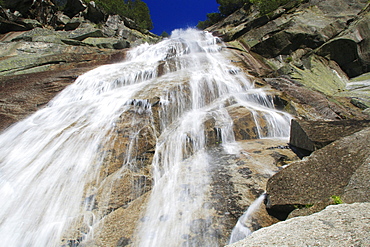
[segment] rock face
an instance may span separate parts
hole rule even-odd
[[[346,203],[361,202],[367,202],[370,200],[369,193],[369,188],[363,185],[368,183],[370,174],[368,169],[370,158],[370,128],[367,128],[354,134],[340,139],[314,152],[304,160],[293,163],[275,175],[268,181],[267,188],[267,192],[269,196],[268,209],[269,213],[280,219],[285,219],[291,211],[295,209],[297,206],[314,205],[321,202],[330,202],[331,196],[340,196]]]
[[[312,121],[292,120],[291,127],[290,139],[289,143],[294,146],[298,148],[313,152],[329,144],[334,141],[346,136],[350,135],[365,128],[366,127],[370,127],[370,121],[366,120],[360,121],[351,120],[335,121]]]
[[[222,21],[207,29],[217,35],[221,36],[233,46],[263,56],[256,60],[262,59],[270,66],[269,75],[265,66],[263,76],[274,77],[282,77],[298,86],[304,85],[306,89],[321,92],[333,99],[330,104],[337,100],[343,106],[348,104],[341,97],[350,97],[364,105],[369,105],[369,90],[368,86],[362,88],[361,93],[348,88],[348,78],[353,78],[369,71],[369,55],[367,43],[370,37],[368,32],[369,14],[369,9],[366,1],[359,1],[355,3],[346,0],[340,1],[317,1],[310,0],[300,4],[294,4],[290,3],[265,16],[261,16],[256,8],[252,5],[247,5]],[[279,83],[269,80],[276,85],[288,85],[280,79]],[[254,73],[262,74],[259,68],[254,68]],[[348,118],[348,114],[344,114],[340,119]],[[324,118],[332,119],[332,113]],[[292,97],[300,98],[297,94]],[[317,116],[304,116],[317,118]]]
[[[261,229],[255,232],[250,236],[239,242],[228,246],[236,247],[259,246],[335,246],[339,245],[344,246],[366,246],[370,245],[370,239],[368,233],[370,230],[370,219],[368,215],[370,208],[370,203],[355,203],[353,204],[345,204],[329,206],[324,210],[318,213],[308,216],[295,218],[282,222],[280,222],[272,226]]]

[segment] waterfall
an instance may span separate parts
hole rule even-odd
[[[203,206],[208,195],[211,179],[208,171],[213,168],[207,149],[210,144],[220,145],[229,153],[239,153],[233,131],[233,120],[226,107],[233,105],[247,109],[251,112],[258,137],[288,137],[290,115],[274,109],[272,99],[261,89],[257,89],[240,70],[227,57],[227,52],[220,40],[208,33],[190,29],[186,30],[175,30],[170,38],[154,45],[144,44],[130,51],[127,60],[116,64],[102,66],[83,75],[58,95],[44,108],[3,132],[0,137],[0,190],[2,198],[0,202],[0,238],[3,245],[8,247],[33,246],[76,246],[83,241],[93,241],[95,228],[108,213],[122,206],[119,202],[112,206],[110,197],[114,195],[114,182],[125,176],[131,176],[147,183],[144,178],[151,177],[153,182],[144,217],[139,221],[133,246],[218,246],[218,241],[207,233],[207,226],[213,221],[209,216],[212,210]],[[78,223],[84,225],[76,242],[72,242],[64,236]],[[128,196],[127,203],[147,192],[141,184]],[[143,168],[143,153],[154,153],[150,168]],[[119,156],[114,154],[115,147],[121,145],[123,150]],[[115,158],[115,165],[106,165],[111,156]],[[140,143],[144,143],[148,149],[144,152],[140,149]]]
[[[231,244],[238,241],[243,239],[252,233],[251,229],[249,228],[247,224],[251,219],[251,218],[255,212],[259,209],[264,200],[266,196],[265,192],[255,200],[238,220],[231,234],[229,244]]]

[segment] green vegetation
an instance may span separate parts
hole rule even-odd
[[[164,37],[169,37],[170,35],[165,31],[163,31],[160,36],[166,38]]]
[[[313,206],[315,204],[309,204],[303,205],[297,204],[293,206],[295,207],[293,208],[298,209],[309,208]]]
[[[207,14],[207,19],[204,21],[199,21],[197,25],[198,29],[204,29],[216,23],[234,12],[244,6],[244,4],[251,2],[248,0],[216,0],[217,2],[220,6],[218,7],[219,11],[220,12],[211,13]]]
[[[204,29],[216,23],[234,12],[242,7],[247,4],[252,4],[256,6],[259,10],[261,15],[266,15],[275,10],[280,6],[295,1],[302,2],[302,0],[216,0],[218,4],[220,4],[219,8],[219,12],[215,13],[211,13],[207,14],[207,19],[204,21],[199,21],[197,25],[198,29]]]
[[[292,0],[250,0],[252,4],[253,4],[257,6],[259,10],[261,15],[265,15],[275,10],[280,6],[285,4],[291,1]],[[295,1],[297,0],[293,0]]]
[[[341,198],[339,197],[341,196],[332,195],[331,197],[334,203],[337,204],[342,204],[343,202]]]
[[[149,9],[146,3],[140,0],[95,0],[95,3],[100,7],[108,14],[117,14],[131,19],[135,21],[138,26],[143,29],[149,30],[153,29],[153,24],[150,15]],[[83,0],[87,3],[91,0]]]

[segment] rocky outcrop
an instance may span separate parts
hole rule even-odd
[[[343,108],[349,108],[351,103],[357,106],[362,106],[361,111],[369,106],[369,88],[367,84],[359,91],[351,87],[348,78],[353,78],[369,71],[369,53],[367,43],[370,38],[368,31],[369,15],[369,8],[366,1],[359,1],[355,3],[346,0],[336,1],[330,1],[310,0],[300,4],[293,1],[266,15],[261,15],[256,7],[252,5],[247,5],[213,26],[206,29],[224,38],[232,47],[249,52],[249,55],[241,55],[245,63],[254,60],[266,65],[256,67],[248,64],[248,70],[263,77],[269,77],[269,82],[274,88],[284,87],[283,92],[288,91],[288,98],[283,99],[289,101],[301,98],[300,93],[291,93],[297,88],[291,89],[287,88],[287,80],[298,86],[304,86],[305,90],[311,90],[315,93],[304,94],[306,98],[312,98],[312,94],[324,93],[323,97],[330,98],[325,104],[330,105],[336,104],[335,108],[342,108],[341,110],[334,110],[333,114],[329,113],[329,109],[323,114],[318,113],[325,119],[335,119],[339,112],[339,119],[353,118],[353,114],[344,113]],[[319,117],[316,113],[318,107],[310,108],[306,113],[304,109],[297,109],[289,104],[293,114],[299,115],[307,119]],[[322,100],[307,100],[311,105]]]
[[[293,163],[273,176],[268,182],[267,187],[267,192],[269,195],[268,210],[270,214],[282,220],[286,218],[291,211],[298,207],[309,205],[311,206],[322,202],[330,204],[332,196],[338,196],[343,199],[345,203],[362,202],[370,202],[370,195],[369,187],[364,185],[369,182],[370,140],[370,128],[367,128],[354,134],[340,139],[314,152],[304,160]]]
[[[354,120],[332,121],[312,121],[292,120],[291,127],[290,139],[289,143],[295,147],[301,149],[312,152],[321,148],[343,137],[350,135],[363,129],[370,126],[370,121],[368,120],[358,121]]]
[[[353,204],[345,204],[329,206],[324,210],[318,213],[308,216],[295,218],[282,222],[280,222],[272,226],[261,229],[255,232],[250,236],[239,242],[228,246],[236,247],[259,246],[339,246],[366,246],[370,245],[370,240],[368,234],[370,227],[370,221],[368,214],[370,207],[370,203],[355,203]]]

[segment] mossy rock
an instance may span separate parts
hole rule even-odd
[[[305,61],[305,68],[299,68],[293,65],[291,65],[294,69],[291,75],[292,78],[308,88],[316,90],[321,92],[327,95],[333,95],[345,90],[347,79],[345,75],[338,66],[335,62],[326,60],[326,59],[316,55],[313,55]]]

